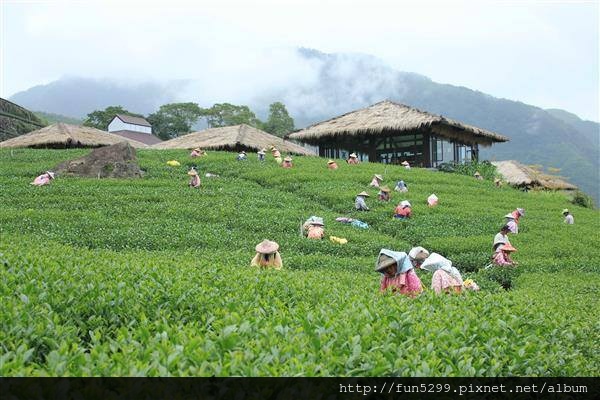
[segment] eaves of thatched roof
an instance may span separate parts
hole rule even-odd
[[[498,173],[501,174],[510,185],[520,187],[541,188],[555,190],[577,190],[576,186],[558,177],[541,173],[533,169],[514,160],[509,160],[505,161],[495,161],[491,163],[496,167]]]
[[[487,146],[495,142],[507,142],[509,138],[490,131],[466,124],[447,118],[386,100],[362,109],[350,112],[342,115],[310,126],[289,135],[290,139],[312,144],[318,144],[321,140],[326,138],[330,139],[343,136],[390,136],[405,132],[428,131],[438,136],[468,144],[478,143]]]
[[[132,147],[137,148],[147,148],[145,144],[90,127],[74,125],[63,123],[57,123],[5,141],[0,142],[0,148],[37,147],[97,147],[110,145],[125,141],[129,142]]]
[[[140,149],[148,147],[143,143],[109,133],[105,131],[87,126],[73,125],[60,122],[59,123],[48,126],[11,139],[0,142],[0,148],[25,147],[94,147],[107,146],[124,141],[127,142],[133,147]]]
[[[163,142],[151,146],[152,149],[192,149],[198,147],[202,149],[229,150],[259,150],[273,145],[283,153],[289,153],[303,155],[315,155],[314,153],[295,143],[280,138],[245,124],[215,128],[211,128],[201,131],[188,134]]]

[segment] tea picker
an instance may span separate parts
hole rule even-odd
[[[408,188],[406,184],[403,180],[401,180],[397,182],[395,187],[394,190],[400,192],[408,192]]]
[[[372,180],[369,185],[369,186],[379,188],[380,186],[380,184],[383,180],[383,176],[378,174],[375,174],[372,179]]]
[[[312,216],[306,220],[302,226],[301,231],[307,238],[312,239],[322,239],[324,236],[324,225],[323,218],[314,216]]]
[[[518,250],[509,243],[506,243],[498,246],[495,253],[493,257],[493,264],[504,267],[505,266],[516,266],[519,264],[511,259],[510,253],[516,252]]]
[[[36,177],[34,181],[30,183],[31,185],[38,186],[48,185],[55,177],[54,173],[50,171],[46,171],[46,172]]]
[[[201,181],[197,170],[195,166],[194,166],[192,167],[191,167],[187,174],[191,177],[188,186],[192,188],[199,188],[201,185]]]
[[[286,156],[288,157],[285,157],[282,164],[282,168],[286,168],[289,169],[293,167],[292,163],[292,159],[291,156]]]
[[[510,213],[504,216],[506,219],[506,225],[508,226],[511,233],[518,234],[518,226],[513,215],[513,214]]]
[[[459,270],[452,266],[451,261],[437,253],[431,253],[424,261],[420,268],[433,273],[431,288],[438,294],[442,292],[453,292],[458,293],[462,291],[463,280]]]
[[[265,161],[265,155],[266,149],[263,148],[257,153],[258,161],[263,162]]]
[[[382,274],[380,285],[380,292],[384,292],[390,290],[395,293],[406,295],[410,297],[414,297],[419,294],[423,290],[421,281],[414,271],[414,266],[413,261],[406,252],[398,252],[387,249],[381,249],[377,258],[375,266],[375,271]]]
[[[390,201],[391,197],[390,194],[391,190],[386,186],[384,186],[380,188],[380,192],[378,194],[378,198],[380,201],[384,201],[386,202]]]
[[[395,210],[394,218],[402,219],[406,219],[410,218],[412,214],[411,204],[408,200],[404,200],[399,203]]]
[[[349,156],[348,160],[347,158],[347,163],[351,165],[356,165],[360,163],[356,154],[355,153],[351,153]]]
[[[271,268],[279,270],[283,267],[281,257],[278,251],[279,245],[275,242],[265,239],[255,247],[256,253],[255,257],[251,261],[251,266],[254,266],[264,268]]]
[[[569,224],[574,224],[574,218],[573,216],[568,209],[563,209],[562,213],[565,218],[564,221],[564,223]]]
[[[361,211],[369,211],[369,209],[365,201],[365,197],[370,197],[368,193],[364,191],[363,191],[356,196],[355,201],[355,206],[356,210]]]

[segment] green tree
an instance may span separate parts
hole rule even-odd
[[[269,115],[267,120],[263,127],[265,131],[279,137],[283,137],[294,130],[294,122],[293,118],[289,115],[287,110],[284,104],[280,102],[275,102],[270,105],[269,110]]]
[[[149,115],[147,119],[152,125],[154,134],[162,139],[167,140],[189,133],[192,126],[202,114],[202,109],[195,103],[189,102],[187,103],[174,103],[162,105],[157,112]]]
[[[228,103],[217,103],[210,108],[202,110],[202,117],[206,118],[209,127],[222,127],[243,124],[247,124],[258,128],[262,128],[262,123],[250,109],[248,106],[239,106]]]
[[[107,129],[109,124],[116,115],[119,114],[132,116],[139,117],[143,117],[143,115],[133,113],[125,109],[121,106],[110,106],[103,110],[97,110],[89,113],[84,121],[83,125],[92,127],[103,130]]]

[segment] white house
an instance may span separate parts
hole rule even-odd
[[[126,131],[141,132],[151,134],[152,130],[150,123],[146,119],[139,117],[128,116],[128,115],[117,114],[108,125],[108,132]]]
[[[130,139],[138,141],[148,145],[152,145],[160,142],[163,140],[152,134],[152,128],[150,123],[145,119],[141,117],[136,117],[127,115],[117,114],[111,121],[108,126],[108,132]]]

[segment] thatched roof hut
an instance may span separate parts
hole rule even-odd
[[[192,149],[198,147],[202,149],[208,149],[232,151],[257,151],[273,145],[283,153],[289,153],[303,155],[316,155],[301,146],[245,124],[239,125],[207,129],[202,131],[192,133],[182,136],[151,146],[152,149]]]
[[[0,148],[13,148],[22,147],[45,148],[61,148],[84,147],[98,147],[110,145],[125,141],[129,142],[132,147],[137,148],[146,148],[148,146],[140,142],[129,139],[90,127],[74,125],[62,123],[57,123],[5,141],[0,142]]]
[[[312,144],[318,144],[320,138],[347,135],[376,136],[407,131],[427,130],[449,139],[458,139],[467,144],[480,144],[488,147],[494,142],[507,142],[509,138],[490,131],[456,121],[448,118],[423,111],[401,104],[386,100],[362,109],[350,112],[342,115],[307,127],[289,135],[289,138]]]
[[[577,190],[576,186],[569,183],[559,177],[554,176],[542,173],[532,168],[522,164],[514,160],[506,161],[495,161],[491,163],[496,167],[498,173],[501,174],[510,185],[522,188],[535,189],[535,188],[555,190]]]
[[[310,126],[290,134],[288,138],[319,146],[319,156],[333,158],[345,158],[351,152],[358,153],[360,159],[374,162],[395,163],[406,161],[419,166],[434,167],[443,162],[462,162],[477,158],[480,145],[488,147],[497,142],[507,142],[509,138],[490,131],[463,123],[401,104],[386,100],[375,104]]]

